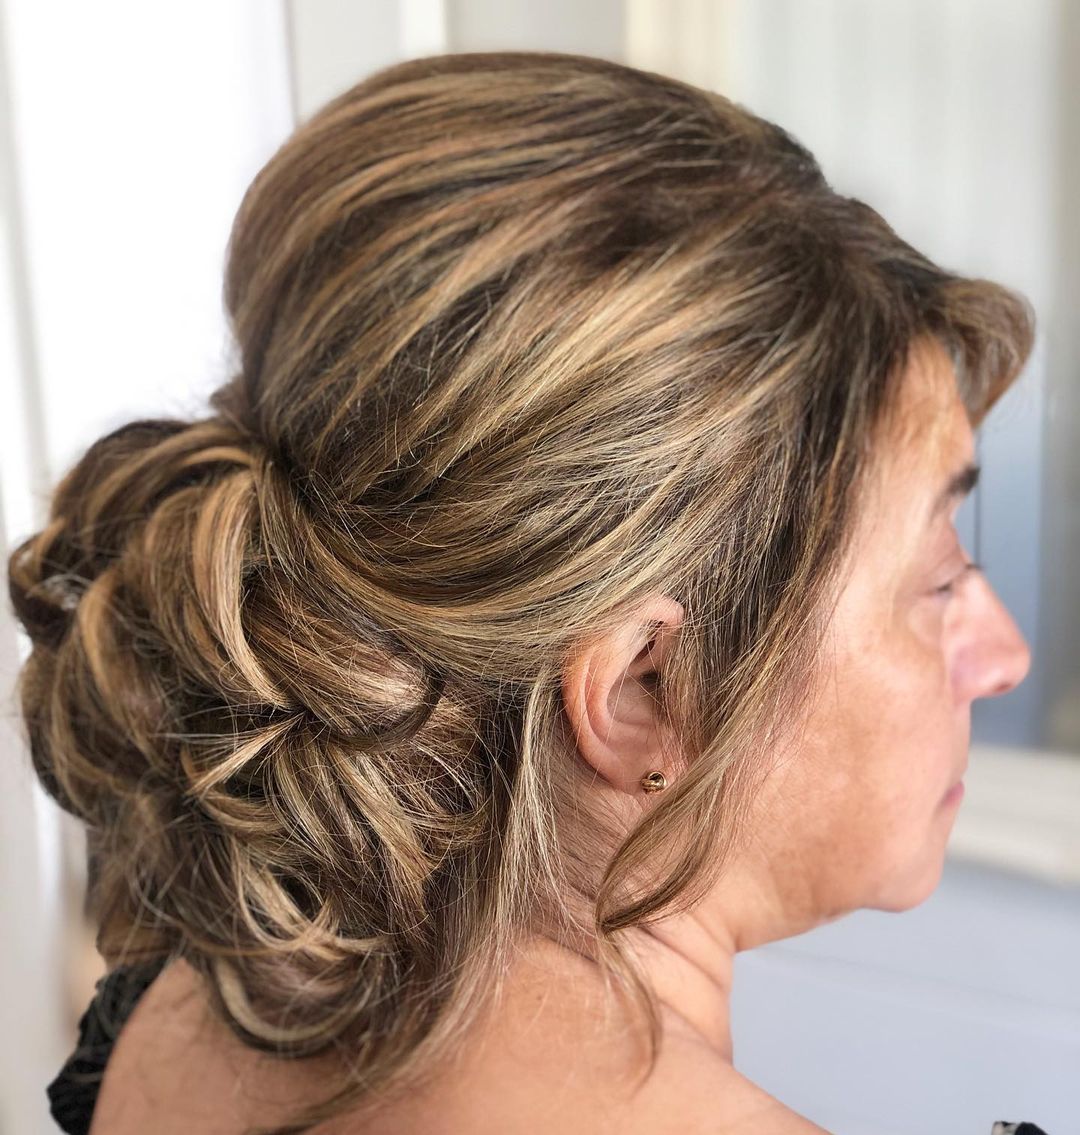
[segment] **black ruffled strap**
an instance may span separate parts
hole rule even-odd
[[[998,1121],[993,1125],[992,1135],[1048,1135],[1041,1127],[1029,1122],[1015,1122]]]
[[[76,1047],[55,1078],[46,1088],[52,1116],[62,1130],[72,1135],[88,1135],[95,1105],[107,1062],[116,1038],[139,998],[164,967],[168,958],[162,958],[118,967],[97,980],[94,996],[78,1023],[79,1035]]]

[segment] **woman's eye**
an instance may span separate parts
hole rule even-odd
[[[947,597],[953,594],[956,586],[969,571],[981,571],[981,566],[974,562],[969,562],[951,579],[944,584],[933,589],[934,594]]]

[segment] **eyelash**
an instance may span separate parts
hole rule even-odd
[[[982,571],[981,565],[973,561],[967,563],[961,571],[952,579],[945,584],[935,588],[933,593],[947,597],[953,594],[955,586],[963,576],[964,576],[970,571]]]

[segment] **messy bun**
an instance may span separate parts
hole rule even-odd
[[[55,491],[50,524],[12,556],[10,579],[18,615],[36,645],[20,681],[37,771],[56,799],[104,838],[95,847],[105,956],[132,958],[183,944],[190,960],[207,962],[234,1025],[250,1044],[296,1055],[323,1049],[373,991],[395,992],[394,968],[402,958],[438,957],[444,945],[426,909],[437,874],[447,902],[456,886],[469,886],[497,800],[473,733],[484,707],[463,686],[454,697],[423,646],[409,645],[370,613],[387,609],[357,541],[308,515],[295,488],[253,437],[223,420],[134,422],[97,441]],[[284,1021],[274,1011],[303,985],[304,999]],[[232,956],[243,956],[244,981],[225,978]]]
[[[1003,287],[946,273],[902,241],[869,206],[832,192],[810,154],[785,132],[716,94],[600,59],[554,54],[501,53],[423,58],[387,68],[344,92],[296,130],[254,179],[234,220],[224,295],[241,362],[200,421],[136,421],[95,442],[55,490],[47,523],[9,557],[11,601],[34,645],[19,682],[34,766],[53,797],[87,824],[93,847],[92,897],[106,959],[183,955],[203,976],[221,1016],[247,1044],[290,1058],[341,1050],[350,1064],[336,1097],[304,1112],[290,1131],[423,1078],[487,1002],[516,940],[531,932],[594,934],[603,964],[641,997],[656,1055],[656,1005],[620,946],[621,931],[699,896],[735,848],[767,725],[801,696],[878,430],[914,343],[931,336],[948,347],[972,422],[977,422],[1019,372],[1032,346],[1028,305]],[[657,589],[677,597],[687,617],[659,690],[690,769],[628,832],[582,806],[587,773],[563,719],[559,679],[568,653]]]

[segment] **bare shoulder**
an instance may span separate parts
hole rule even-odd
[[[643,1079],[643,1049],[603,1013],[589,984],[564,965],[558,970],[524,966],[511,984],[507,1001],[486,1029],[461,1040],[459,1056],[431,1086],[378,1114],[344,1115],[317,1127],[321,1135],[534,1135],[554,1131],[567,1135],[829,1135],[824,1130],[787,1108],[719,1058],[672,1014],[666,1018],[662,1044],[652,1074]],[[150,1130],[165,1135],[196,1130],[211,1135],[238,1135],[250,1125],[281,1123],[295,1114],[297,1105],[323,1097],[326,1085],[311,1064],[285,1065],[244,1047],[212,1013],[197,975],[185,962],[170,963],[144,995],[122,1031],[106,1075],[93,1124],[94,1135],[133,1135]]]
[[[521,966],[499,1013],[485,1032],[474,1034],[462,1048],[461,1057],[426,1097],[420,1096],[378,1118],[346,1128],[342,1135],[450,1135],[466,1131],[473,1135],[535,1135],[555,1131],[565,1135],[830,1135],[827,1131],[784,1105],[729,1065],[674,1013],[662,1007],[664,1028],[655,1066],[646,1077],[643,1043],[629,1040],[630,1030],[606,1015],[585,972],[578,976],[563,958],[555,968]]]
[[[655,1072],[638,1093],[628,1099],[620,1109],[622,1122],[617,1129],[625,1135],[667,1133],[683,1135],[830,1135],[825,1129],[789,1108],[710,1051],[704,1044],[681,1036],[672,1036],[667,1040],[665,1053],[658,1062]]]
[[[411,1116],[398,1112],[385,1125],[359,1126],[344,1135],[431,1135],[543,1135],[556,1131],[563,1135],[831,1135],[828,1131],[787,1107],[698,1043],[668,1034],[651,1076],[634,1079],[607,1056],[576,1045],[571,1037],[553,1038],[545,1054],[535,1054],[528,1066],[517,1059],[511,1045],[476,1067],[481,1074],[465,1076],[440,1092]]]
[[[830,1135],[828,1131],[788,1108],[696,1041],[667,1033],[653,1071],[647,1078],[627,1072],[627,1065],[607,1051],[599,1051],[574,1030],[549,1034],[546,1044],[534,1045],[539,1036],[534,1022],[513,1037],[505,1036],[497,1046],[478,1045],[431,1093],[341,1128],[341,1135],[485,1135],[703,1135]]]

